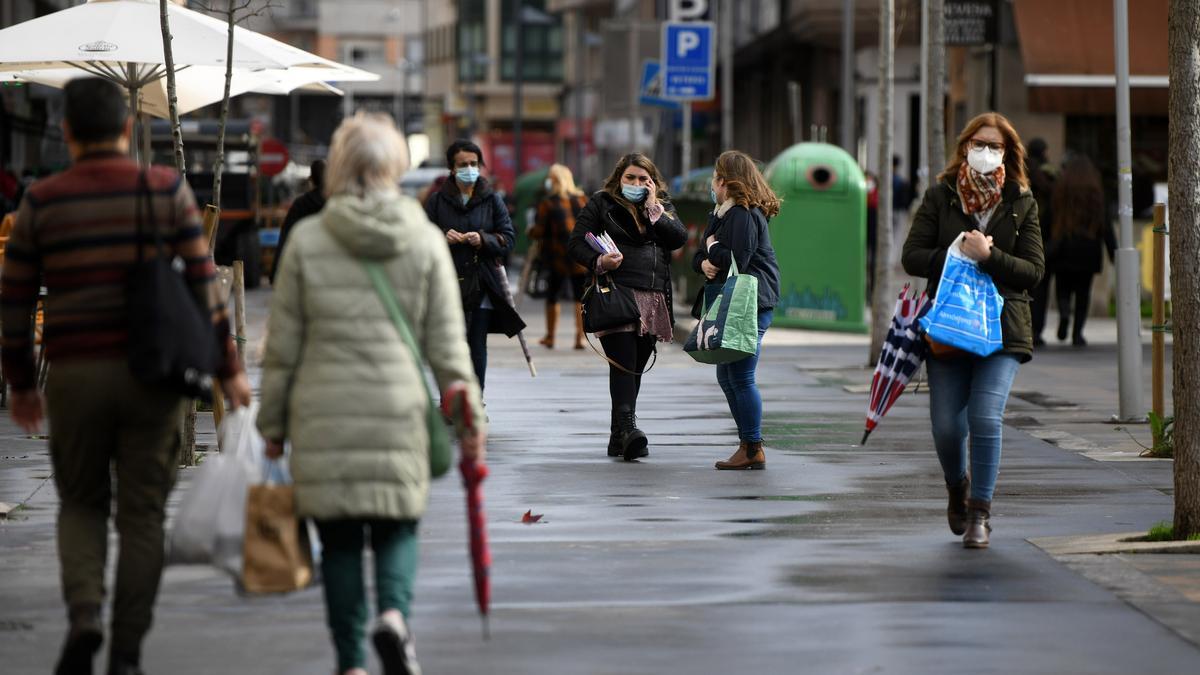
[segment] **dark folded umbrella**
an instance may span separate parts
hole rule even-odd
[[[864,433],[861,444],[865,443],[870,434],[899,397],[924,360],[927,349],[917,319],[927,304],[926,294],[907,296],[910,286],[906,284],[900,294],[887,336],[873,375]]]
[[[507,281],[507,273],[505,267],[501,262],[497,261],[495,264],[502,280],[502,285],[504,290],[506,302],[516,310],[516,303]],[[517,337],[528,367],[532,377],[537,377],[537,372],[525,337],[523,331],[518,331]]]

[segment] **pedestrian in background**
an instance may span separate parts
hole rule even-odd
[[[475,432],[469,432],[460,409],[456,417],[463,458],[482,459],[485,443],[478,386],[474,380],[451,256],[417,201],[399,193],[397,180],[408,165],[407,145],[388,116],[359,114],[343,123],[333,136],[328,166],[328,202],[320,214],[299,221],[282,262],[271,305],[262,381],[262,401],[257,424],[267,442],[267,456],[281,457],[284,441],[290,441],[297,516],[315,518],[322,545],[322,576],[327,614],[340,674],[365,675],[364,630],[368,611],[362,569],[363,549],[368,538],[374,555],[377,619],[371,636],[388,675],[418,673],[412,636],[407,624],[417,563],[417,523],[425,511],[430,484],[429,439],[425,431],[429,401],[422,383],[424,370],[398,332],[362,263],[367,260],[383,267],[416,340],[442,391],[466,386]]]
[[[285,245],[294,225],[301,220],[317,213],[323,208],[326,200],[324,192],[324,175],[327,162],[323,159],[317,159],[311,164],[309,181],[310,189],[295,199],[290,206],[281,225],[279,239],[271,272],[271,280],[273,285],[279,264],[282,259]]]
[[[1047,156],[1047,144],[1042,138],[1034,138],[1027,146],[1028,153],[1026,165],[1031,191],[1038,206],[1039,221],[1042,225],[1043,242],[1049,242],[1053,237],[1053,220],[1052,197],[1058,170]],[[1045,345],[1042,335],[1044,329],[1047,310],[1050,281],[1054,271],[1053,260],[1047,254],[1045,274],[1033,292],[1031,305],[1034,347]]]
[[[715,164],[710,193],[715,205],[704,234],[704,244],[693,257],[693,268],[708,279],[703,288],[705,306],[717,301],[732,265],[736,263],[739,274],[750,274],[758,279],[758,350],[749,357],[716,366],[716,375],[738,429],[739,447],[728,459],[716,462],[717,470],[764,469],[766,461],[761,431],[762,401],[755,377],[764,335],[771,323],[780,292],[780,274],[768,228],[768,220],[779,213],[780,202],[752,159],[741,151],[727,151],[720,155]]]
[[[962,251],[992,278],[1004,300],[1001,318],[1003,349],[985,358],[964,353],[927,360],[933,438],[949,494],[948,519],[952,533],[962,535],[965,548],[986,548],[989,543],[991,504],[1000,464],[1002,440],[1002,416],[1018,366],[1032,357],[1032,330],[1028,292],[1036,287],[1044,272],[1043,246],[1036,205],[1026,178],[1024,150],[1017,133],[1005,116],[992,112],[972,118],[958,138],[954,157],[925,195],[903,248],[902,264],[907,274],[928,279],[927,292],[934,298],[950,245],[965,232]]]
[[[587,268],[571,260],[567,252],[567,243],[575,227],[576,221],[587,202],[586,196],[576,186],[571,172],[565,165],[555,163],[549,168],[544,187],[547,194],[538,204],[533,226],[529,233],[531,239],[539,243],[539,257],[550,273],[546,299],[546,336],[539,343],[549,348],[554,348],[556,330],[560,314],[558,301],[563,285],[569,283],[574,301],[575,334],[574,349],[584,349],[584,337],[581,301],[586,283]]]
[[[1054,188],[1053,203],[1054,224],[1051,235],[1047,237],[1047,261],[1054,274],[1059,317],[1057,336],[1060,341],[1066,340],[1069,328],[1074,347],[1086,346],[1083,330],[1089,312],[1093,277],[1102,271],[1105,248],[1111,263],[1116,247],[1115,233],[1107,214],[1099,172],[1087,156],[1077,153],[1066,163]],[[1072,304],[1074,320],[1071,324]]]
[[[63,132],[74,166],[30,186],[23,197],[7,247],[0,290],[3,375],[11,389],[10,406],[13,419],[30,434],[39,431],[44,407],[35,369],[32,320],[42,284],[46,286],[43,348],[50,364],[45,403],[51,428],[50,451],[60,503],[57,526],[61,578],[70,626],[55,673],[66,675],[91,673],[94,655],[104,640],[100,609],[104,599],[109,517],[114,496],[111,477],[116,476],[115,504],[119,547],[112,608],[108,674],[138,675],[142,642],[150,628],[163,565],[165,508],[180,460],[181,423],[187,399],[169,388],[136,379],[129,368],[127,279],[141,254],[158,255],[152,228],[158,228],[168,253],[185,261],[184,274],[198,307],[213,320],[213,333],[222,348],[217,373],[234,408],[250,403],[251,388],[239,365],[193,193],[178,173],[167,167],[142,168],[127,156],[132,126],[122,88],[101,78],[78,78],[65,85]]]
[[[635,323],[597,332],[610,366],[609,385],[611,404],[610,435],[607,455],[631,461],[648,455],[648,438],[636,425],[636,407],[643,373],[657,342],[670,342],[673,336],[673,323],[670,266],[670,253],[686,244],[686,229],[673,210],[662,175],[650,159],[641,153],[630,153],[620,159],[601,190],[595,193],[581,213],[568,243],[571,258],[596,275],[608,274],[615,284],[630,289],[640,313],[640,319]],[[601,255],[585,240],[588,233],[597,236],[607,234],[617,246],[618,252]]]
[[[450,175],[439,190],[431,195],[425,203],[427,218],[443,231],[456,267],[467,328],[466,333],[475,372],[481,389],[485,386],[487,362],[487,335],[501,332],[511,338],[526,326],[507,299],[506,286],[508,282],[503,265],[515,242],[515,234],[509,212],[502,196],[493,190],[481,171],[485,166],[480,148],[470,140],[456,140],[445,152]]]

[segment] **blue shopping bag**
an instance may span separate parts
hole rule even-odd
[[[965,256],[960,248],[963,237],[961,233],[949,249],[932,308],[919,321],[921,327],[930,338],[936,342],[963,350],[979,356],[988,356],[1003,348],[1003,338],[1000,320],[1004,302],[990,276],[979,269],[977,262]]]

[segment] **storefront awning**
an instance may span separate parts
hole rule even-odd
[[[1114,40],[1112,3],[1108,0],[1014,0],[1014,11],[1026,76],[1024,84],[1028,89],[1030,111],[1036,112],[1109,115],[1115,112]],[[1168,0],[1138,0],[1130,6],[1129,23],[1131,109],[1134,115],[1166,115],[1168,62],[1167,39]]]

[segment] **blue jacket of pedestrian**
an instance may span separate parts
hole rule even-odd
[[[758,312],[775,308],[780,296],[780,271],[770,237],[767,218],[757,207],[749,209],[728,201],[710,213],[708,223],[692,261],[694,271],[703,274],[701,263],[706,259],[722,271],[707,284],[725,284],[732,261],[736,260],[739,273],[754,275],[758,280]],[[706,241],[714,234],[717,242],[706,250]],[[700,309],[697,301],[692,314],[698,318]]]
[[[445,233],[452,230],[462,233],[480,232],[482,244],[478,249],[466,243],[449,245],[460,281],[472,275],[478,275],[480,288],[489,299],[494,309],[489,326],[489,333],[502,333],[511,337],[524,328],[525,324],[508,300],[507,281],[503,265],[515,242],[515,233],[510,216],[502,197],[495,193],[485,178],[479,177],[469,200],[464,203],[456,181],[452,179],[446,180],[440,189],[429,196],[425,205],[427,217]],[[465,312],[471,312],[476,307],[464,307]]]

